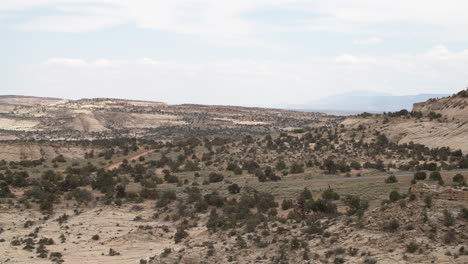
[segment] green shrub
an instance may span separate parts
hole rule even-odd
[[[178,177],[175,175],[170,174],[166,173],[164,176],[164,180],[169,183],[178,183],[179,181]]]
[[[427,176],[426,172],[422,171],[418,171],[414,173],[413,179],[417,181],[420,180],[425,180]]]
[[[263,213],[267,212],[270,208],[275,208],[279,205],[275,202],[275,200],[274,196],[270,193],[263,192],[259,192],[254,194],[254,199],[256,202],[256,207],[259,212]]]
[[[57,156],[53,159],[52,160],[53,163],[57,163],[58,162],[63,163],[67,162],[66,161],[63,155],[61,154]]]
[[[335,214],[337,211],[337,206],[334,204],[329,200],[322,199],[318,199],[318,200],[312,202],[310,206],[312,211],[313,211],[316,213]]]
[[[427,208],[431,208],[432,206],[432,197],[429,195],[427,195],[424,199],[424,201],[426,205]]]
[[[185,227],[182,225],[181,225],[177,227],[177,231],[174,236],[174,240],[176,244],[182,241],[182,239],[183,239],[188,236],[188,234],[185,230]]]
[[[399,192],[395,190],[393,191],[389,194],[389,197],[390,201],[394,202],[400,200],[402,198]]]
[[[206,204],[217,207],[222,207],[224,204],[224,199],[218,192],[214,191],[213,192],[204,196],[204,200],[208,203]]]
[[[223,175],[218,173],[213,172],[209,174],[208,179],[209,177],[209,182],[213,183],[218,182],[219,182],[223,181],[224,177]]]
[[[459,218],[460,217],[461,219],[465,219],[463,220],[468,221],[468,209],[464,207],[460,210]]]
[[[74,198],[79,204],[83,203],[87,203],[93,200],[94,198],[91,192],[85,189],[83,189],[77,188],[73,190],[65,195],[66,200],[67,199],[71,199]]]
[[[288,199],[284,199],[286,200],[283,200],[281,206],[282,210],[287,210],[291,208],[293,208],[294,205],[292,200]]]
[[[120,255],[120,253],[111,248],[109,250],[109,256],[115,256]]]
[[[395,219],[393,219],[389,221],[384,223],[382,229],[386,232],[394,232],[399,229],[400,225],[399,221]]]
[[[443,238],[443,242],[446,244],[450,244],[456,241],[455,231],[452,229],[448,231],[444,234]]]
[[[414,253],[419,249],[419,245],[414,242],[410,242],[410,243],[406,245],[406,252],[410,253]]]
[[[354,169],[355,170],[360,170],[362,167],[360,163],[356,161],[352,161],[350,165],[350,167]]]
[[[14,196],[11,192],[11,191],[7,183],[5,182],[0,182],[0,198],[13,198]]]
[[[452,181],[453,179],[453,182],[459,185],[465,185],[465,183],[464,176],[461,174],[457,174],[453,177]]]
[[[322,198],[326,200],[339,200],[340,198],[339,194],[333,191],[334,190],[330,188],[330,185],[327,190],[325,190],[322,194]]]
[[[430,175],[430,179],[433,181],[438,181],[442,180],[442,179],[441,175],[439,171],[432,171]]]
[[[377,262],[377,260],[370,258],[366,258],[363,263],[366,264],[376,264]]]
[[[164,251],[161,253],[160,257],[163,258],[164,258],[171,254],[172,250],[171,248],[164,248]]]
[[[286,163],[282,160],[280,160],[276,165],[276,169],[277,171],[281,171],[287,169]]]
[[[367,201],[361,200],[359,196],[349,195],[348,195],[343,199],[343,203],[347,206],[348,206],[347,214],[351,216],[357,214],[360,218],[364,213],[367,209],[368,209],[369,205]]]
[[[393,175],[391,175],[385,179],[385,183],[394,183],[398,182],[397,178]]]
[[[161,208],[166,206],[172,202],[173,201],[177,199],[177,195],[176,195],[175,191],[164,191],[161,195],[160,199],[157,201],[156,206],[157,208]]]
[[[444,209],[443,213],[444,219],[443,217],[443,222],[446,227],[450,227],[451,226],[455,223],[455,219],[451,213],[446,209]]]
[[[303,173],[304,171],[303,165],[296,162],[294,162],[290,167],[289,173],[294,174]]]
[[[142,188],[139,195],[140,195],[141,198],[146,199],[155,200],[159,198],[159,193],[156,189]]]

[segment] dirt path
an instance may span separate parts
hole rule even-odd
[[[128,161],[136,160],[137,159],[142,156],[144,156],[154,151],[154,149],[152,149],[138,154],[129,158],[128,157]],[[112,170],[117,168],[123,163],[121,162],[117,162],[107,167],[106,170]]]

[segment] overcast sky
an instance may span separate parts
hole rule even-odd
[[[399,95],[425,93],[453,93],[468,87],[468,3],[464,0],[226,0],[0,0],[0,94],[17,94],[71,98],[110,97],[152,100],[173,103],[192,103],[271,106],[305,103],[328,95],[356,90],[368,90]]]

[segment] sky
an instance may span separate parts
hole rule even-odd
[[[468,1],[463,0],[273,0],[13,0],[0,0],[0,94],[34,95],[74,99],[98,97],[124,98],[167,102],[172,104],[189,103],[255,106],[277,106],[304,104],[327,96],[358,90],[402,95],[425,93],[451,94],[468,87]]]

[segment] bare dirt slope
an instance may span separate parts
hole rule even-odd
[[[73,146],[63,146],[48,144],[17,143],[0,143],[0,160],[16,161],[25,160],[37,160],[42,159],[51,160],[59,155],[63,155],[67,159],[83,159],[85,152],[89,150],[85,147]]]
[[[468,98],[465,90],[455,95],[440,99],[433,99],[426,102],[414,104],[413,111],[421,113],[423,117],[410,117],[410,115],[394,117],[384,115],[365,117],[359,116],[349,117],[341,123],[346,127],[355,128],[361,126],[370,127],[378,131],[382,132],[393,141],[400,144],[412,142],[425,145],[429,147],[449,147],[454,150],[461,149],[464,153],[468,153]]]
[[[143,210],[139,211],[132,210],[131,206],[119,207],[105,206],[107,207],[84,208],[78,211],[71,209],[63,208],[58,210],[56,215],[53,219],[43,220],[43,216],[36,210],[14,211],[0,209],[0,228],[5,229],[1,237],[9,241],[20,239],[27,239],[29,234],[33,233],[37,229],[39,238],[53,238],[54,244],[46,247],[51,252],[61,252],[66,263],[107,263],[118,264],[137,263],[141,259],[160,254],[165,247],[180,248],[173,243],[172,234],[162,231],[163,224],[158,220],[151,220],[152,210],[152,203],[139,204]],[[35,250],[28,251],[23,249],[23,246],[13,246],[8,242],[0,243],[0,263],[52,263],[50,259],[37,258]],[[69,219],[60,224],[57,218],[67,214]],[[111,248],[120,254],[114,256],[108,256]],[[32,221],[31,226],[25,226],[26,221]],[[63,243],[60,237],[63,233],[65,239]],[[98,235],[100,239],[93,239],[93,235]],[[134,221],[137,216],[143,220]]]

